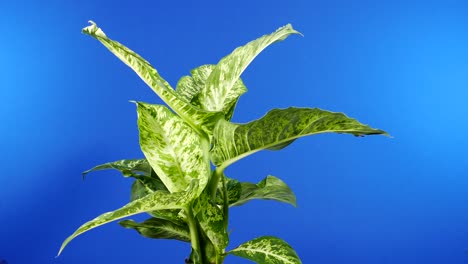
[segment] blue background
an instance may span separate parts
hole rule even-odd
[[[97,164],[125,158],[140,158],[135,108],[128,100],[139,100],[154,103],[161,102],[136,75],[95,40],[79,32],[91,18],[112,38],[124,43],[150,61],[174,87],[179,77],[198,65],[216,62],[237,47],[289,22],[305,36],[293,36],[269,48],[254,61],[242,76],[249,90],[239,102],[233,121],[245,122],[258,118],[273,107],[308,106],[343,112],[363,122],[388,131],[394,138],[375,136],[362,138],[331,134],[302,138],[281,152],[261,152],[229,167],[228,176],[256,182],[269,174],[281,177],[297,194],[298,208],[269,201],[256,201],[231,210],[231,248],[254,237],[270,234],[283,238],[295,248],[305,263],[468,263],[468,163],[467,158],[468,12],[467,1],[184,1],[85,1],[1,1],[0,6],[0,166],[0,257],[11,263],[182,263],[189,252],[189,245],[176,241],[146,239],[113,223],[96,229],[73,240],[59,258],[54,258],[62,241],[83,223],[104,212],[116,209],[128,201],[131,181],[113,172],[96,173],[83,182],[81,172]],[[235,257],[228,257],[225,263],[249,263]]]

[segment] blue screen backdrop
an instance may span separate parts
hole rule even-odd
[[[468,162],[467,154],[468,108],[468,1],[275,1],[22,1],[0,1],[0,165],[0,258],[11,264],[48,263],[78,264],[89,263],[182,263],[191,248],[183,242],[145,239],[113,222],[84,234],[71,242],[60,257],[55,258],[61,242],[80,225],[102,213],[116,209],[128,201],[131,181],[114,172],[98,172],[82,181],[81,172],[98,164],[125,158],[140,158],[135,107],[129,99],[161,104],[160,99],[129,69],[95,40],[80,33],[91,18],[111,37],[123,43],[149,60],[174,87],[180,77],[199,65],[216,62],[237,47],[290,22],[305,37],[293,36],[269,48],[254,61],[241,77],[250,91],[241,97],[233,121],[245,122],[261,117],[272,107],[307,106],[343,112],[371,126],[387,130],[394,138],[378,136],[358,138],[347,135],[328,134],[300,139],[281,152],[264,151],[240,161],[226,170],[228,176],[255,183],[270,174],[282,178],[297,194],[298,208],[270,201],[256,201],[231,210],[231,242],[229,248],[261,235],[273,235],[283,238],[297,250],[304,263],[324,264],[345,263],[466,263],[468,259]],[[226,263],[250,263],[235,257],[227,257]]]

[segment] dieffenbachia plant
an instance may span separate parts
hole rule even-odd
[[[281,239],[270,236],[259,237],[227,251],[228,241],[228,213],[231,206],[241,205],[253,199],[269,199],[296,205],[296,197],[289,187],[277,177],[269,176],[257,184],[237,181],[224,175],[226,167],[247,156],[262,150],[280,150],[301,137],[329,132],[350,134],[357,136],[387,134],[381,130],[372,128],[342,114],[314,108],[300,108],[274,109],[259,119],[243,124],[234,123],[230,121],[239,97],[247,91],[240,77],[244,70],[258,54],[268,46],[293,34],[301,34],[289,25],[284,26],[269,35],[265,35],[238,48],[214,65],[203,65],[191,71],[191,76],[182,76],[174,90],[147,61],[119,42],[112,40],[91,20],[91,25],[82,29],[84,33],[96,39],[138,74],[141,78],[168,106],[136,102],[140,144],[145,159],[115,161],[98,166],[84,173],[105,169],[116,169],[126,177],[134,177],[130,202],[117,210],[105,213],[81,226],[63,242],[59,254],[70,241],[79,235],[101,225],[137,214],[146,213],[151,217],[140,223],[130,220],[124,220],[118,223],[127,229],[133,229],[143,236],[150,238],[174,239],[190,243],[192,251],[185,263],[204,264],[221,263],[228,254],[246,258],[257,263],[301,263],[300,259],[291,246]]]

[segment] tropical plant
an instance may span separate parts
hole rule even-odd
[[[228,251],[228,214],[230,206],[239,206],[253,199],[269,199],[296,205],[296,197],[289,187],[279,178],[268,176],[257,184],[243,182],[224,176],[224,169],[233,163],[260,150],[279,150],[287,146],[300,137],[330,132],[350,134],[360,136],[387,133],[363,124],[342,114],[314,108],[301,108],[273,109],[259,119],[242,125],[230,121],[239,97],[248,90],[239,77],[253,59],[266,47],[293,34],[301,34],[289,25],[284,26],[269,35],[265,35],[238,48],[214,65],[203,65],[191,71],[191,76],[184,76],[178,81],[175,91],[148,62],[127,47],[109,38],[94,22],[90,21],[91,25],[83,29],[83,33],[95,38],[138,74],[141,78],[169,107],[136,101],[140,144],[145,159],[121,160],[100,165],[83,173],[106,169],[116,169],[126,177],[134,177],[130,202],[117,210],[105,213],[81,226],[63,242],[59,254],[70,241],[79,235],[101,225],[136,214],[147,213],[151,217],[140,223],[130,220],[124,220],[118,223],[127,229],[133,229],[143,236],[151,238],[174,239],[191,243],[191,253],[185,262],[194,264],[222,263],[226,255],[230,254],[249,259],[257,263],[301,263],[297,253],[284,241],[271,235],[256,238]]]

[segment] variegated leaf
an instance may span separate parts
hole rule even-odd
[[[189,102],[193,102],[197,98],[200,91],[205,84],[206,80],[213,69],[216,65],[206,64],[208,65],[203,65],[191,70],[191,76],[183,76],[179,81],[176,87],[176,91],[182,96]]]
[[[177,192],[185,190],[193,179],[199,179],[199,188],[198,193],[200,193],[206,185],[210,176],[209,149],[209,144],[208,140],[197,133],[184,121],[164,106],[160,105],[154,105],[138,102],[137,106],[140,143],[142,151],[156,173],[170,192]]]
[[[167,220],[155,218],[151,218],[144,221],[145,222],[138,223],[132,220],[124,220],[118,223],[123,227],[136,230],[140,234],[145,237],[149,238],[158,239],[173,239],[182,241],[186,242],[190,242],[190,232],[188,227],[186,223],[182,222],[175,222]]]
[[[271,34],[263,36],[243,46],[237,48],[229,55],[220,60],[206,82],[205,86],[201,91],[199,98],[201,104],[209,111],[218,111],[229,112],[229,110],[237,100],[239,96],[247,91],[244,87],[234,85],[247,67],[260,52],[273,43],[284,39],[291,34],[300,34],[296,31],[288,24]]]
[[[131,192],[131,196],[130,201],[133,201],[139,199],[156,191],[168,191],[166,187],[162,183],[159,179],[156,179],[145,176],[139,176],[132,185]],[[167,209],[163,210],[159,210],[146,212],[151,215],[158,218],[163,219],[174,221],[180,221],[183,219],[179,215],[180,209]],[[154,170],[152,173],[154,174]]]
[[[132,185],[131,192],[131,196],[130,201],[136,200],[145,196],[155,191],[168,191],[160,179],[158,179],[142,175],[138,175]]]
[[[187,191],[172,193],[161,191],[157,191],[132,202],[114,211],[105,213],[79,227],[75,232],[64,241],[59,251],[58,256],[62,252],[66,245],[73,239],[81,234],[97,227],[122,218],[145,212],[166,209],[181,209],[186,207],[197,195],[198,185],[198,180],[193,180]]]
[[[198,97],[201,90],[206,85],[206,81],[217,65],[203,65],[191,71],[192,77],[188,76],[183,76],[179,81],[176,88],[176,91],[183,96],[186,100],[191,102],[194,106],[200,107],[206,110],[210,109],[209,105],[205,105],[201,103]],[[241,79],[242,78],[238,78],[233,87],[233,91],[237,91],[238,97],[231,101],[231,105],[222,110],[225,115],[225,119],[229,120],[232,118],[239,96],[246,92],[247,89]]]
[[[264,149],[276,150],[284,148],[298,138],[305,136],[330,132],[352,134],[356,136],[379,134],[388,135],[385,131],[372,128],[344,115],[343,113],[330,112],[316,108],[295,108],[291,107],[286,109],[273,109],[260,119],[244,124],[237,124],[222,120],[217,123],[213,136],[213,147],[210,152],[212,161],[216,166],[224,168],[242,158]]]
[[[171,108],[197,131],[202,131],[209,135],[217,120],[222,117],[222,113],[205,111],[195,107],[185,100],[177,93],[173,89],[158,73],[156,69],[148,62],[136,53],[118,42],[110,39],[106,35],[94,22],[90,21],[91,25],[83,29],[82,32],[93,37],[99,41],[123,62],[135,71],[140,78]]]
[[[225,177],[226,191],[227,189],[228,198],[227,200],[229,205],[236,203],[240,198],[241,197],[242,187],[241,183],[237,180],[231,178]],[[224,204],[222,190],[223,189],[222,185],[222,181],[220,181],[219,185],[216,199],[216,203],[219,205],[223,205]]]
[[[135,174],[141,174],[149,176],[151,172],[151,167],[146,159],[130,159],[126,160],[121,160],[110,162],[100,165],[94,167],[82,173],[84,178],[88,173],[96,171],[110,169],[114,169],[120,171],[125,177],[129,177]]]
[[[253,261],[259,264],[300,264],[302,263],[300,259],[294,250],[291,246],[281,239],[275,237],[269,236],[264,236],[252,240],[243,244],[227,253],[230,254],[245,258]]]
[[[255,184],[244,182],[240,183],[241,185],[241,191],[239,199],[235,202],[229,205],[234,206],[238,206],[243,204],[254,199],[258,199],[273,200],[288,203],[294,206],[297,206],[296,202],[296,198],[294,194],[290,188],[281,180],[273,176],[268,176],[257,184]]]
[[[223,212],[216,204],[212,203],[210,197],[205,190],[194,203],[193,210],[196,217],[203,231],[213,244],[218,252],[223,252],[227,245],[229,240],[228,235],[224,226],[224,217]]]

